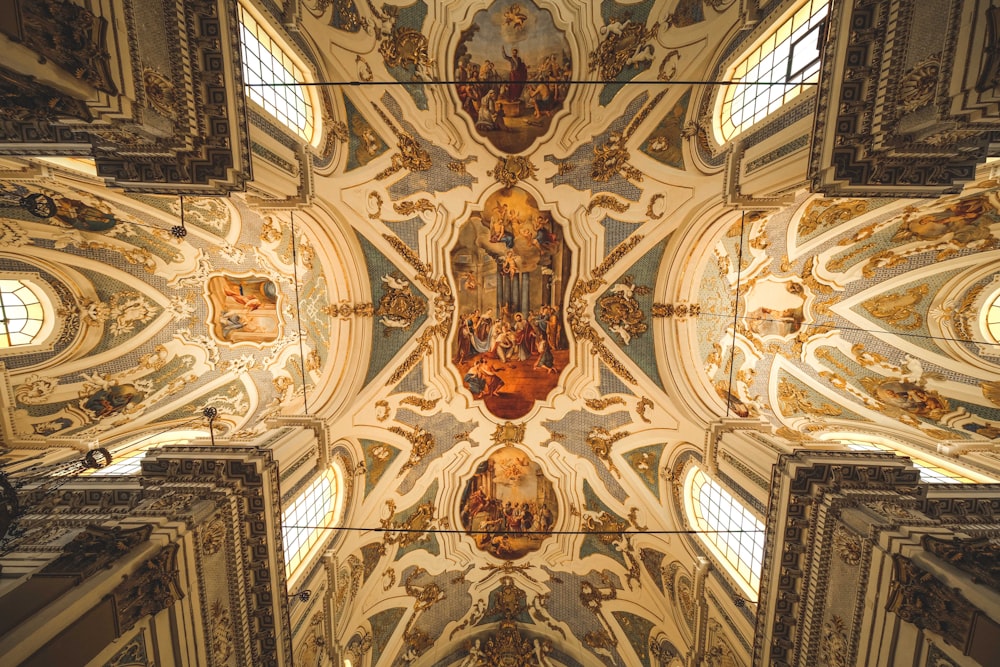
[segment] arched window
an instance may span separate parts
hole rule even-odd
[[[967,484],[978,482],[954,470],[949,469],[927,459],[912,455],[908,452],[903,452],[896,448],[887,444],[864,440],[846,439],[841,439],[838,441],[852,451],[887,451],[899,455],[907,456],[920,472],[922,481],[935,484],[945,483],[950,484]]]
[[[258,84],[299,84],[307,81],[302,69],[296,65],[291,57],[241,4],[240,11],[243,72],[246,95],[289,128],[307,141],[312,141],[314,130],[313,112],[310,92],[302,85],[282,85],[274,86]]]
[[[335,466],[328,469],[309,484],[284,511],[282,517],[282,530],[285,556],[286,574],[289,578],[299,565],[304,562],[311,549],[324,537],[328,535],[327,529],[335,523],[339,517],[340,510],[339,475]]]
[[[130,441],[111,450],[112,461],[109,465],[99,469],[88,471],[83,474],[98,476],[124,476],[140,474],[141,469],[141,461],[147,451],[155,446],[186,444],[196,439],[210,437],[206,431],[196,430],[182,430],[178,429],[144,436]]]
[[[45,321],[45,310],[38,294],[24,280],[0,279],[0,350],[35,344],[40,339]]]
[[[989,302],[984,308],[984,313],[983,328],[988,340],[995,343],[1000,343],[1000,292],[998,292]]]
[[[729,140],[800,94],[804,88],[803,84],[818,81],[821,48],[828,8],[828,0],[808,0],[796,8],[790,16],[775,27],[747,54],[736,65],[729,78],[742,83],[726,86],[722,91],[716,129],[722,142]]]
[[[685,480],[686,509],[689,523],[714,554],[748,593],[755,595],[759,586],[764,553],[765,527],[738,499],[696,467],[692,467]]]

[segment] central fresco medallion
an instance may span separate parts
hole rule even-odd
[[[572,69],[569,46],[563,32],[556,28],[550,14],[529,0],[512,3],[497,3],[476,13],[470,26],[462,32],[455,54],[453,74],[462,108],[471,119],[478,133],[488,139],[497,150],[512,153],[523,151],[548,131],[553,115],[561,109],[568,92]]]
[[[482,211],[473,212],[460,229],[458,241],[451,253],[452,270],[458,285],[457,295],[459,317],[455,334],[453,360],[473,397],[484,401],[491,413],[503,419],[516,419],[528,413],[536,401],[545,400],[556,384],[570,357],[561,308],[570,267],[570,253],[564,242],[561,228],[547,211],[539,210],[535,198],[523,189],[513,187],[500,190],[489,196]]]
[[[477,467],[474,475],[467,483],[462,496],[461,519],[464,528],[471,533],[478,548],[502,559],[516,559],[539,549],[544,540],[550,536],[558,516],[558,507],[553,486],[538,464],[533,462],[520,450],[510,445],[496,451]]]

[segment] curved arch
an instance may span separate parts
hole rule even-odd
[[[765,526],[741,501],[712,479],[699,466],[690,466],[684,480],[684,499],[685,515],[691,527],[725,569],[749,595],[755,596],[758,590],[764,557]]]

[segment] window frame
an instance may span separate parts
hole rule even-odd
[[[1,271],[0,276],[0,281],[6,282],[11,281],[18,282],[34,296],[42,311],[40,329],[34,334],[31,342],[6,346],[0,346],[0,358],[10,356],[48,351],[53,349],[56,336],[62,328],[56,320],[56,306],[60,301],[50,286],[36,273],[12,271]]]
[[[685,520],[708,550],[730,576],[752,600],[756,600],[763,571],[766,527],[759,517],[741,500],[697,465],[692,465],[685,474],[683,488]],[[705,515],[702,494],[706,487],[716,496],[714,500],[719,516],[726,519],[726,524],[711,525],[712,513]],[[720,499],[731,509],[739,510],[739,516],[721,516],[725,509]],[[750,530],[755,532],[724,533],[725,528],[732,530]]]
[[[322,134],[322,117],[320,111],[320,101],[312,86],[306,85],[280,87],[281,91],[295,91],[305,110],[296,109],[296,104],[278,93],[274,87],[250,86],[246,83],[267,83],[266,72],[250,69],[248,56],[254,57],[262,67],[266,64],[260,49],[264,49],[286,76],[281,76],[281,82],[306,84],[313,83],[312,70],[262,14],[248,3],[238,2],[237,7],[241,71],[244,82],[244,98],[258,107],[279,124],[298,138],[315,147],[319,145]],[[304,125],[296,125],[283,110],[292,109],[301,115]],[[248,32],[255,42],[252,49],[246,42]],[[270,46],[260,39],[261,34],[267,37]]]
[[[783,90],[772,98],[769,90],[775,87],[737,83],[722,86],[717,93],[712,125],[717,143],[723,146],[800,96],[807,89],[803,84],[818,80],[822,54],[822,41],[829,24],[830,0],[799,0],[745,49],[723,73],[723,80],[743,81],[749,78],[773,82],[781,80],[787,83],[778,84]],[[789,76],[794,45],[799,44],[815,29],[820,30],[818,57],[794,74],[809,74],[796,79]],[[740,121],[735,123],[733,108],[739,101]],[[800,35],[795,34],[804,24],[806,30]],[[810,10],[804,18],[800,15],[804,9]]]
[[[344,496],[344,475],[338,464],[331,464],[307,481],[304,486],[300,486],[291,501],[282,508],[281,519],[283,554],[286,577],[289,584],[306,570],[306,565],[314,560],[317,553],[330,541],[323,536],[333,537],[328,529],[339,524],[343,510]],[[322,497],[329,499],[325,511],[321,516],[315,513],[296,516],[292,512],[301,512],[300,503],[316,502],[317,487],[326,482],[331,486],[329,494],[324,492]],[[290,525],[304,525],[300,528],[290,529]],[[291,551],[293,541],[295,552]]]

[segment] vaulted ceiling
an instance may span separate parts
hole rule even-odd
[[[893,436],[931,450],[936,444],[983,443],[1000,436],[1000,352],[982,336],[978,312],[1000,286],[1000,183],[985,166],[961,194],[936,200],[828,199],[791,187],[775,205],[738,209],[729,203],[724,162],[705,159],[715,87],[688,83],[709,78],[745,23],[739,2],[440,1],[376,6],[336,0],[304,3],[299,20],[301,48],[318,60],[315,78],[331,83],[316,92],[333,153],[313,166],[311,203],[294,211],[248,205],[245,197],[184,199],[185,238],[170,236],[182,212],[177,198],[122,193],[62,162],[4,160],[0,183],[7,203],[31,191],[51,195],[60,213],[42,222],[12,202],[0,209],[0,255],[3,271],[34,273],[49,285],[65,317],[54,354],[6,358],[12,443],[118,441],[151,428],[189,425],[211,404],[226,438],[250,438],[267,431],[270,418],[305,414],[319,418],[356,464],[352,493],[335,546],[331,633],[350,656],[370,653],[372,664],[459,665],[472,647],[515,641],[556,665],[635,665],[682,654],[697,621],[690,596],[699,547],[694,537],[669,534],[686,528],[672,469],[702,456],[710,429],[729,418],[800,444],[848,434]],[[504,501],[526,503],[552,534],[504,540],[471,533],[475,502]],[[720,630],[735,647],[752,637],[753,611],[744,607]],[[807,170],[805,150],[792,167]]]

